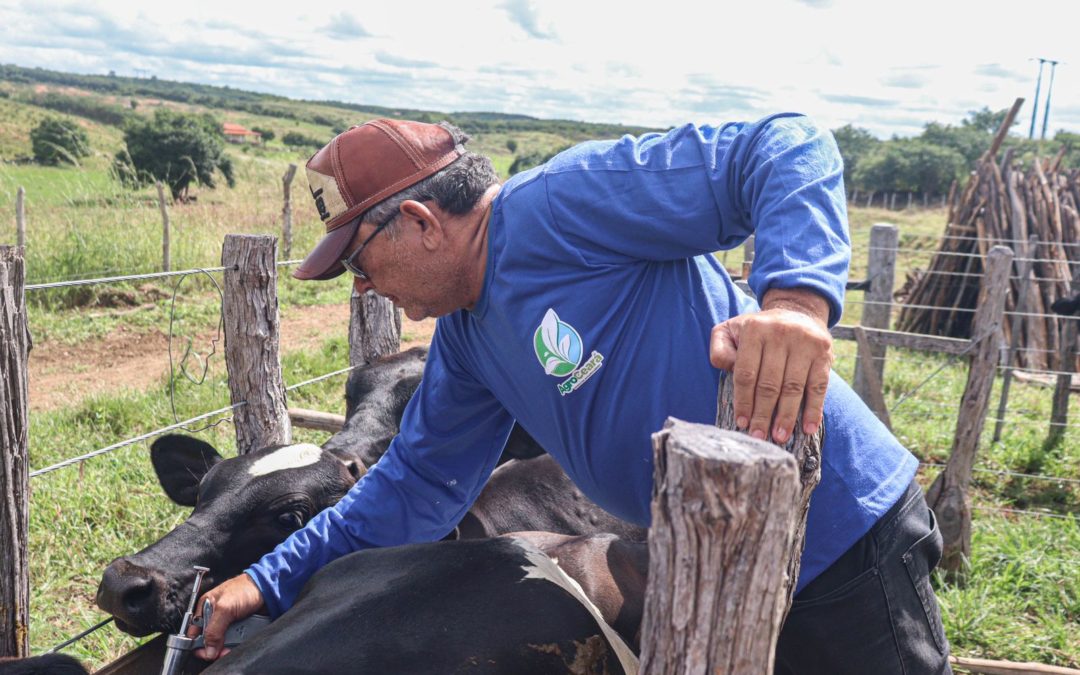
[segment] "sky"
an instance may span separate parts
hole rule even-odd
[[[0,0],[0,62],[80,73],[137,76],[223,85],[299,98],[440,111],[491,111],[554,118],[663,127],[681,124],[755,119],[777,111],[802,111],[832,129],[850,123],[881,137],[917,135],[928,121],[957,124],[973,110],[1008,108],[1017,97],[1026,98],[1015,132],[1028,133],[1040,57],[1061,62],[1055,69],[1048,136],[1061,129],[1080,133],[1080,41],[1075,34],[1080,5],[1076,0],[1029,0],[999,8],[996,3],[961,0],[742,0],[664,0],[650,3],[579,0],[479,0],[388,2],[321,0],[318,4],[196,0],[180,2],[23,2]],[[1035,135],[1041,133],[1050,71],[1045,67]]]

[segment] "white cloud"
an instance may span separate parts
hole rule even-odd
[[[853,0],[762,0],[752,3],[701,3],[694,0],[668,0],[646,13],[630,4],[584,3],[577,0],[461,0],[457,3],[384,3],[360,7],[354,2],[325,0],[316,7],[208,0],[153,5],[114,1],[73,4],[0,0],[0,62],[84,72],[132,74],[137,69],[165,78],[217,83],[310,99],[336,99],[396,107],[491,111],[662,126],[686,122],[752,118],[777,110],[801,110],[832,127],[852,122],[882,136],[918,133],[925,121],[956,123],[975,108],[1007,108],[1016,96],[1033,96],[1037,55],[1062,60],[1055,77],[1051,128],[1080,128],[1080,47],[1069,22],[1044,20],[1061,13],[1060,1],[1031,0],[1022,12],[989,12],[976,0],[910,0],[902,11],[882,16],[876,3]]]

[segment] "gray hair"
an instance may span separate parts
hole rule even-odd
[[[467,213],[474,207],[489,187],[500,181],[488,157],[465,150],[463,155],[443,169],[413,185],[385,199],[361,214],[361,221],[381,224],[390,222],[399,214],[401,204],[407,200],[422,201],[434,200],[440,208],[456,215]],[[469,137],[458,128],[444,121],[438,124],[450,133],[457,146],[462,150]],[[392,234],[394,227],[389,227],[387,233]]]

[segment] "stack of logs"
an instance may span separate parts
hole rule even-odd
[[[1061,170],[1062,153],[1051,159],[1036,159],[1026,169],[1014,160],[1009,149],[998,164],[997,153],[1023,99],[1015,104],[987,152],[981,159],[964,189],[951,192],[945,235],[926,272],[918,269],[899,294],[904,300],[895,330],[972,339],[971,322],[983,278],[983,260],[988,250],[998,244],[1012,247],[1015,254],[1006,311],[1017,313],[1005,321],[1005,341],[1019,346],[1019,365],[1026,368],[1059,370],[1061,320],[1050,310],[1053,303],[1075,294],[1072,284],[1073,274],[1080,266],[1080,170]]]

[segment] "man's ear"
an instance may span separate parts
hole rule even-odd
[[[442,221],[440,217],[441,213],[428,207],[425,203],[413,200],[407,200],[401,204],[400,210],[407,222],[416,223],[419,228],[421,240],[427,250],[436,250],[441,244],[445,234]]]

